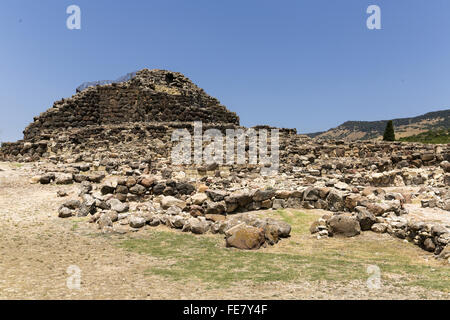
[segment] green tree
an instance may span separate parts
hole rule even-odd
[[[395,134],[394,130],[393,121],[391,120],[389,121],[388,121],[385,129],[383,137],[383,141],[395,141]]]

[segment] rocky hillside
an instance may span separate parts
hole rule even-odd
[[[324,132],[320,132],[308,134],[311,138],[328,139],[338,139],[347,141],[381,139],[388,120],[382,120],[378,121],[348,121],[337,127]],[[450,128],[450,109],[428,113],[416,117],[393,119],[397,139],[415,135],[432,130],[445,129]]]

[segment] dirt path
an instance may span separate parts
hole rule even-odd
[[[126,251],[120,248],[116,244],[120,237],[129,237],[134,235],[106,237],[99,235],[94,226],[83,221],[59,219],[56,214],[59,205],[68,198],[57,198],[56,193],[61,188],[67,190],[70,198],[77,198],[77,185],[62,187],[29,184],[30,174],[27,166],[22,167],[0,162],[0,299],[343,299],[347,298],[360,299],[372,299],[383,298],[388,299],[419,298],[448,298],[439,293],[428,292],[420,288],[409,288],[405,292],[399,288],[386,286],[382,290],[374,291],[368,290],[364,283],[356,282],[336,284],[299,282],[287,284],[277,283],[266,283],[262,284],[244,283],[225,289],[211,289],[207,285],[194,281],[178,282],[151,275],[143,275],[149,265],[164,265],[165,261],[160,261],[150,256]],[[67,288],[67,268],[73,264],[81,269],[81,290],[72,290]]]

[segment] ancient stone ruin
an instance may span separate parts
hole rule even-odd
[[[94,125],[120,124],[134,122],[166,122],[177,121],[181,122],[200,121],[207,123],[222,123],[239,124],[239,119],[235,113],[230,112],[216,99],[208,95],[180,73],[158,70],[149,70],[145,69],[136,73],[134,77],[125,82],[89,87],[78,93],[71,98],[58,101],[48,110],[35,119],[24,131],[25,140],[31,140],[44,134],[49,133],[56,129],[79,128]]]
[[[36,168],[32,183],[65,185],[76,183],[80,186],[79,198],[67,201],[59,210],[59,217],[86,216],[104,232],[126,232],[160,224],[186,232],[201,234],[208,232],[224,234],[228,246],[244,249],[257,249],[263,246],[276,244],[279,240],[290,235],[292,229],[287,223],[254,215],[258,210],[301,209],[324,210],[324,216],[310,227],[311,234],[319,239],[334,236],[352,237],[367,231],[389,234],[397,238],[410,241],[444,259],[449,259],[450,225],[411,216],[408,211],[414,204],[448,213],[450,209],[450,147],[446,145],[428,145],[411,143],[368,141],[348,142],[331,140],[315,140],[299,134],[293,129],[280,129],[279,170],[276,176],[261,176],[261,164],[204,164],[174,165],[171,161],[170,152],[174,146],[171,137],[174,130],[182,128],[193,134],[193,121],[202,121],[203,131],[213,128],[223,132],[229,129],[249,129],[239,126],[239,118],[180,73],[146,69],[138,72],[127,81],[86,87],[71,98],[56,102],[53,107],[39,116],[24,130],[24,140],[12,143],[4,143],[0,150],[0,159],[8,161],[35,162]],[[246,139],[245,149],[248,154],[250,146]],[[257,128],[273,129],[266,125]]]

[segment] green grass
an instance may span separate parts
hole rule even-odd
[[[450,129],[442,129],[438,130],[433,130],[416,135],[408,137],[400,138],[399,141],[408,142],[417,142],[431,144],[446,144],[450,143]]]
[[[74,217],[69,220],[72,224],[71,229],[71,231],[77,231],[79,229],[81,221],[82,222],[87,222],[88,219],[85,217]]]
[[[353,271],[357,271],[351,266],[355,263],[341,260],[337,257],[327,257],[323,256],[312,259],[307,256],[282,253],[272,254],[274,253],[241,251],[223,248],[223,239],[220,240],[187,234],[159,231],[151,231],[147,239],[138,239],[126,240],[121,244],[125,248],[155,257],[174,261],[167,266],[149,267],[148,273],[172,277],[178,281],[194,278],[206,282],[210,282],[220,285],[229,285],[237,281],[249,280],[257,282],[280,281],[288,281],[305,278],[311,280],[339,279],[344,280],[337,268],[344,267],[352,267]],[[361,277],[364,273],[364,267],[361,263]],[[333,270],[327,267],[333,265]],[[356,278],[358,272],[354,272]]]
[[[20,163],[13,163],[10,165],[16,168],[20,168],[24,166],[24,164]]]
[[[79,227],[79,223],[74,221],[71,228],[71,231],[76,231]]]
[[[257,283],[278,281],[287,282],[299,280],[319,281],[323,280],[345,282],[356,280],[366,281],[369,276],[366,271],[369,265],[377,265],[381,270],[382,280],[404,286],[416,286],[450,292],[450,268],[442,265],[427,265],[420,256],[420,250],[413,245],[395,240],[381,241],[363,236],[350,239],[335,239],[315,240],[309,234],[309,225],[319,216],[295,211],[270,211],[265,215],[284,220],[293,226],[291,238],[283,240],[275,246],[256,251],[241,251],[224,247],[224,240],[222,236],[199,236],[161,229],[150,229],[135,239],[120,240],[119,246],[125,249],[158,258],[159,262],[148,267],[146,274],[163,276],[178,281],[189,281],[194,279],[215,287],[227,287],[241,281],[251,281]]]

